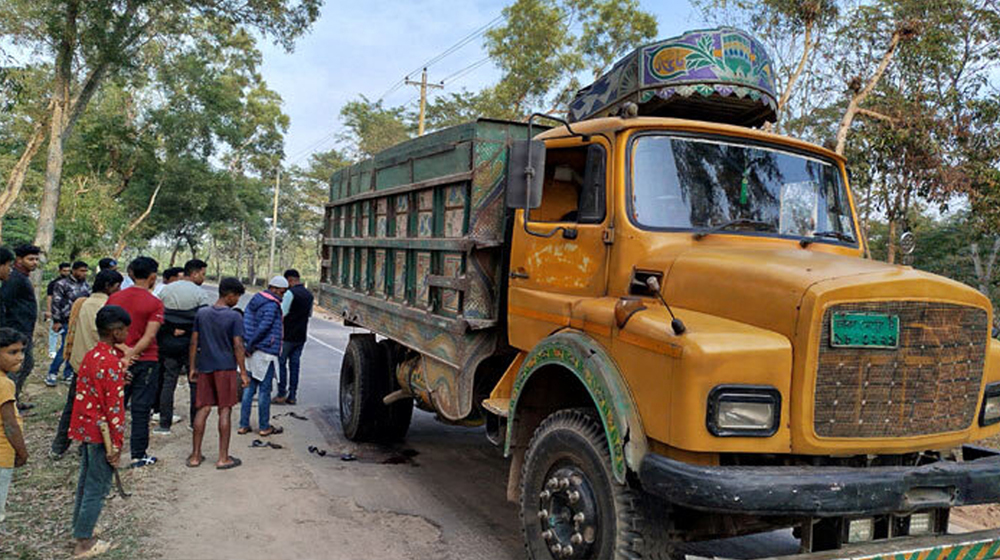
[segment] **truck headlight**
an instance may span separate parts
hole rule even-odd
[[[720,437],[729,437],[736,436],[767,437],[773,435],[777,430],[780,417],[781,397],[780,393],[775,387],[761,386],[722,385],[714,388],[708,396],[707,427],[711,434]]]
[[[988,426],[1000,422],[1000,383],[994,383],[986,386],[980,416],[980,426]]]

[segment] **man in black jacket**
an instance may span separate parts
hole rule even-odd
[[[37,246],[21,245],[14,249],[15,257],[14,265],[9,277],[0,288],[0,304],[3,308],[0,317],[0,327],[12,328],[23,335],[27,341],[24,351],[24,360],[21,368],[12,378],[15,384],[18,410],[26,410],[34,406],[21,401],[22,388],[34,365],[32,349],[34,328],[38,317],[38,305],[30,275],[39,266],[41,250]]]
[[[283,273],[290,287],[284,296],[282,307],[284,314],[283,343],[279,361],[279,376],[278,395],[273,403],[295,405],[299,380],[301,355],[307,339],[308,322],[312,312],[314,298],[310,291],[302,284],[299,272],[293,268]]]

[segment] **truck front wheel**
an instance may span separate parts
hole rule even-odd
[[[536,430],[526,452],[521,479],[521,521],[528,557],[533,560],[577,559],[581,560],[668,559],[674,555],[666,538],[668,522],[664,508],[653,508],[648,497],[616,481],[611,470],[611,461],[602,424],[592,411],[584,409],[570,409],[556,412],[546,418]]]

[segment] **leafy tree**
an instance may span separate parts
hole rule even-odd
[[[641,10],[637,0],[517,0],[504,9],[505,24],[492,29],[486,34],[485,45],[491,59],[502,72],[502,77],[490,93],[501,107],[508,107],[513,116],[522,117],[535,110],[564,111],[571,94],[579,87],[578,73],[587,71],[594,77],[598,76],[627,51],[657,36],[657,24],[654,16]],[[582,31],[574,33],[574,23],[579,23]]]
[[[815,74],[816,58],[822,46],[833,41],[833,34],[840,10],[837,0],[692,0],[692,4],[701,11],[703,17],[716,25],[727,25],[751,30],[764,42],[771,54],[778,96],[777,102],[779,114],[778,130],[802,134],[799,127],[815,108],[817,96],[813,94],[819,83]]]
[[[348,102],[341,110],[340,114],[347,132],[341,138],[350,144],[352,155],[358,159],[369,157],[380,151],[411,138],[414,131],[412,125],[406,123],[407,113],[404,107],[385,108],[380,101],[371,101],[362,94],[358,99]]]
[[[112,0],[10,0],[0,5],[0,32],[19,46],[47,54],[52,62],[47,122],[33,131],[21,158],[30,161],[45,136],[49,138],[43,196],[40,207],[36,243],[46,250],[51,247],[60,195],[65,146],[77,122],[108,78],[118,75],[142,74],[143,48],[150,43],[184,44],[199,27],[198,21],[209,22],[211,27],[224,36],[240,30],[252,30],[274,40],[290,50],[296,37],[303,33],[317,17],[321,0],[259,2],[252,0]],[[8,190],[19,190],[26,165],[18,166],[8,182]]]

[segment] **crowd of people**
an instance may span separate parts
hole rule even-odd
[[[49,460],[62,460],[75,441],[79,442],[80,470],[72,521],[75,557],[93,557],[110,549],[110,543],[96,539],[93,532],[129,433],[130,468],[148,468],[159,460],[150,453],[150,435],[168,435],[182,419],[174,407],[177,382],[186,377],[190,392],[187,426],[192,431],[192,448],[185,465],[195,469],[205,461],[202,445],[211,409],[217,409],[219,442],[215,469],[228,470],[243,463],[229,452],[232,409],[240,405],[238,434],[250,434],[253,399],[257,398],[257,434],[262,437],[280,434],[283,428],[270,423],[273,383],[278,380],[276,404],[296,404],[301,358],[314,299],[295,269],[270,279],[267,288],[252,297],[243,312],[237,306],[247,289],[237,278],[221,278],[217,299],[204,287],[208,263],[198,259],[189,260],[183,268],[167,268],[158,282],[159,265],[153,258],[141,255],[130,262],[123,277],[114,258],[101,259],[92,284],[88,283],[89,265],[83,261],[60,263],[56,277],[47,286],[43,317],[47,320],[49,368],[44,380],[46,387],[68,384],[67,398],[49,452]],[[34,368],[32,349],[39,308],[31,275],[41,264],[40,248],[23,244],[12,251],[0,246],[0,373],[0,479],[0,528],[5,520],[5,507],[14,469],[29,461],[22,418],[34,405],[25,399],[24,384]]]

